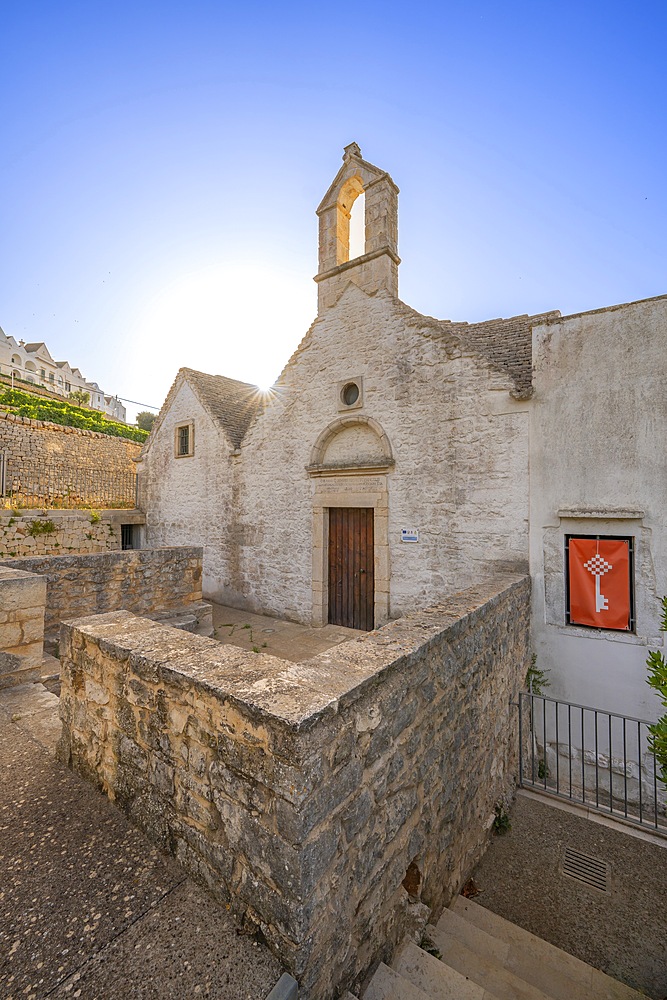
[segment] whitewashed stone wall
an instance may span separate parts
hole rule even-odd
[[[528,404],[510,397],[511,381],[478,356],[464,355],[447,325],[417,314],[385,292],[369,297],[351,284],[337,303],[317,320],[282,377],[277,398],[247,434],[242,446],[238,515],[239,559],[247,606],[306,622],[311,620],[313,564],[313,495],[316,483],[306,472],[317,437],[340,415],[338,390],[341,381],[362,375],[364,407],[350,412],[377,420],[389,438],[396,465],[382,477],[389,505],[390,616],[427,605],[495,570],[526,567],[528,551]],[[367,428],[330,446],[333,458],[351,458],[356,446],[364,457],[371,447]],[[420,543],[411,545],[400,542],[401,527],[417,527]],[[337,492],[340,482],[332,479],[331,492]]]
[[[150,547],[195,545],[204,547],[203,589],[206,596],[223,603],[236,604],[243,600],[243,587],[238,564],[238,545],[233,513],[236,494],[234,483],[236,458],[219,425],[212,420],[189,385],[185,383],[180,388],[164,416],[158,432],[151,439],[147,455],[139,465],[140,485],[140,502],[146,513],[146,544]],[[175,458],[175,434],[177,425],[193,421],[194,431],[194,454],[188,457]]]
[[[539,667],[551,673],[549,695],[655,721],[659,714],[659,701],[646,683],[647,648],[662,648],[665,638],[660,631],[660,599],[667,591],[667,465],[664,454],[667,437],[667,398],[664,373],[667,344],[667,296],[550,321],[534,329],[534,398],[531,404],[530,494],[531,498],[531,575],[533,579],[533,640]],[[577,533],[633,536],[636,541],[635,572],[636,634],[579,628],[565,624],[565,592],[564,535]]]
[[[517,776],[516,698],[529,663],[529,580],[509,577],[459,593],[440,606],[414,614],[297,665],[163,627],[122,612],[69,622],[62,630],[61,758],[97,784],[162,847],[169,849],[241,919],[261,931],[282,962],[299,980],[303,1000],[330,1000],[361,981],[374,962],[388,958],[398,943],[449,902],[483,852],[497,806],[506,806]],[[408,868],[420,877],[404,886]]]

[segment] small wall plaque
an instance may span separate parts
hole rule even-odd
[[[419,542],[419,531],[416,529],[412,529],[403,528],[401,531],[401,541],[406,542]]]

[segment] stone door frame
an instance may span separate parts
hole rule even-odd
[[[312,620],[315,627],[328,624],[328,571],[329,523],[328,510],[332,507],[359,507],[372,508],[374,512],[374,572],[375,578],[374,611],[375,629],[389,621],[389,594],[390,568],[388,522],[389,514],[387,476],[354,475],[348,472],[345,476],[324,476],[314,480],[312,547]]]

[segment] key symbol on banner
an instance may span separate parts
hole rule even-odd
[[[608,599],[604,597],[600,590],[600,578],[614,567],[601,556],[597,554],[584,563],[584,567],[595,577],[596,613],[604,610],[608,610]]]

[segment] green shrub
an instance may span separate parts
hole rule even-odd
[[[8,388],[0,392],[0,408],[7,410],[20,416],[93,431],[112,436],[122,437],[139,442],[144,442],[148,435],[146,431],[109,420],[102,412],[82,408],[64,400],[49,399],[18,390]]]
[[[655,753],[661,779],[667,786],[667,713],[654,724],[649,727],[649,749]],[[663,654],[658,651],[650,651],[647,660],[648,674],[647,683],[657,692],[663,707],[667,708],[667,662]],[[667,632],[667,597],[662,598],[662,615],[661,630]]]

